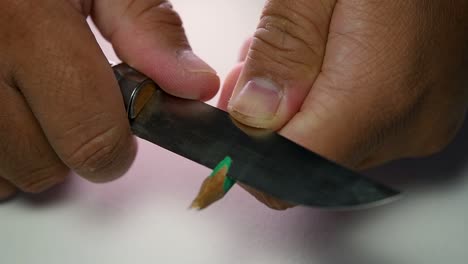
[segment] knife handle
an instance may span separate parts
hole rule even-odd
[[[119,85],[124,101],[125,106],[129,120],[133,120],[137,116],[154,93],[158,87],[151,79],[124,63],[113,66],[112,68]]]

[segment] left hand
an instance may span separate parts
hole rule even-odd
[[[157,82],[166,92],[180,97],[205,101],[215,94],[219,85],[219,79],[214,70],[193,53],[185,35],[181,20],[168,1],[158,0],[1,0],[0,5],[0,119],[0,200],[10,197],[18,190],[31,193],[37,193],[63,182],[71,170],[92,182],[105,182],[123,175],[132,163],[136,150],[136,145],[130,129],[119,88],[108,62],[85,20],[90,15],[103,36],[111,42],[117,54],[121,59]]]

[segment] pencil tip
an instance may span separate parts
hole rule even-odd
[[[200,211],[202,209],[203,209],[197,201],[193,201],[191,205],[190,204],[189,209]]]

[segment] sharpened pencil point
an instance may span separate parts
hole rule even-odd
[[[198,194],[192,203],[190,208],[198,210],[202,210],[220,199],[224,196],[235,183],[235,181],[227,176],[228,171],[232,163],[232,159],[228,156],[219,163],[210,175],[210,176],[205,179],[201,186]]]

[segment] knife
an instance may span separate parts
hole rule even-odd
[[[382,204],[395,200],[399,195],[398,191],[356,173],[318,155],[274,132],[263,130],[256,131],[236,123],[226,112],[199,101],[177,98],[166,93],[153,81],[127,64],[122,63],[112,67],[120,88],[133,133],[139,137],[211,169],[227,156],[231,157],[233,163],[228,176],[233,179],[279,199],[295,204],[330,209],[344,209],[368,207]]]

